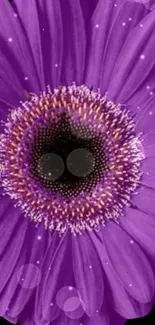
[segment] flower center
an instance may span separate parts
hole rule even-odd
[[[58,154],[50,152],[47,152],[40,157],[38,161],[37,168],[38,168],[37,173],[41,178],[42,179],[47,181],[47,183],[55,181],[61,177],[64,172],[65,167],[64,166],[64,162],[62,158]]]
[[[82,148],[78,148],[78,149],[73,150],[69,155],[67,159],[67,165],[69,172],[73,175],[77,177],[85,177],[90,174],[93,170],[95,164],[94,162],[94,158],[91,152],[86,149]]]
[[[90,192],[97,183],[103,176],[103,172],[105,168],[105,161],[103,140],[100,134],[96,134],[87,127],[73,122],[64,114],[62,114],[59,121],[47,128],[38,129],[35,137],[33,146],[32,146],[30,166],[32,174],[38,178],[42,183],[44,187],[51,189],[52,193],[60,193],[66,196],[78,195],[83,191]],[[86,138],[89,131],[89,139]]]
[[[130,204],[131,196],[138,186],[142,174],[140,166],[144,157],[140,136],[136,135],[134,123],[127,111],[122,109],[120,105],[116,105],[100,95],[99,91],[95,93],[84,86],[73,85],[69,87],[61,87],[52,91],[49,86],[47,92],[39,96],[34,96],[19,108],[11,112],[5,125],[4,134],[1,134],[0,155],[2,186],[5,194],[10,196],[26,215],[36,222],[44,222],[46,228],[57,230],[60,234],[69,229],[74,233],[79,233],[86,229],[91,229],[111,218],[119,218],[122,214],[125,207]]]

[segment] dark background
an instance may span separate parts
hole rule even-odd
[[[155,307],[150,313],[150,314],[142,318],[131,320],[128,321],[124,324],[127,325],[146,325],[144,324],[149,325],[155,325]],[[7,325],[12,324],[0,317],[0,325]],[[20,325],[20,323],[16,324],[19,325]],[[116,324],[111,324],[114,325]]]

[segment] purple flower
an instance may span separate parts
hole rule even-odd
[[[154,3],[147,7],[140,3],[130,1],[96,0],[91,1],[81,0],[27,0],[25,4],[20,0],[14,1],[11,5],[3,0],[0,6],[0,118],[0,175],[1,179],[0,194],[0,315],[15,324],[18,320],[23,325],[102,325],[122,325],[126,319],[141,317],[147,314],[153,306],[154,293],[155,223],[155,103],[155,58],[154,54],[155,20]]]

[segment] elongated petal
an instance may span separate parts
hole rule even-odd
[[[19,102],[22,101],[26,100],[25,94],[24,93],[24,89],[28,88],[27,87],[27,86],[24,82],[24,75],[23,78],[23,83],[20,82],[20,80],[19,76],[20,76],[15,70],[17,66],[17,62],[12,62],[12,65],[9,58],[9,55],[4,54],[0,48],[0,119],[2,120],[6,118],[8,113],[8,109],[10,108],[14,108],[17,106],[19,106]],[[6,47],[3,47],[3,52],[5,48]]]
[[[99,1],[100,0],[91,0],[91,2],[88,0],[82,1],[84,0],[80,0],[81,6],[83,13],[85,23],[86,27],[87,28],[89,24],[89,22],[97,5]]]
[[[34,318],[34,308],[36,296],[34,293],[28,303],[23,310],[20,315],[19,318],[18,322],[22,325],[35,325],[37,324]],[[50,322],[48,321],[44,321],[42,324],[41,322],[38,324],[43,325],[50,325]]]
[[[63,55],[62,68],[60,82],[64,84],[70,84],[74,81],[80,84],[83,82],[83,75],[85,64],[85,52],[86,48],[85,29],[83,16],[81,6],[79,0],[63,0],[65,1],[60,1],[61,5],[62,18],[63,30]]]
[[[7,312],[3,315],[3,319],[4,317],[9,323],[13,324],[17,324],[18,320],[17,318],[13,318],[8,316]]]
[[[102,242],[93,232],[89,235],[91,236],[93,240],[101,261],[106,276],[107,282],[107,299],[107,304],[110,304],[111,309],[113,309],[119,314],[123,317],[127,319],[141,317],[147,314],[150,310],[152,306],[152,305],[148,304],[144,305],[145,304],[141,304],[131,297],[129,293],[126,290],[122,282],[119,278],[115,271],[115,270],[112,265],[106,250],[103,239]],[[102,240],[102,235],[101,238]]]
[[[61,83],[71,83],[75,80],[78,84],[82,82],[82,77],[85,61],[85,46],[86,48],[84,21],[80,1],[73,1],[69,0],[59,1],[36,1],[28,0],[25,8],[19,0],[12,6],[19,16],[19,20],[24,30],[31,53],[33,61],[36,67],[37,73],[39,77],[41,85],[41,89],[45,90],[45,85],[49,84],[53,87],[57,86]],[[29,21],[27,18],[30,12],[33,12],[33,20]],[[47,58],[44,61],[43,58]]]
[[[0,257],[4,252],[5,248],[10,241],[11,236],[13,236],[13,231],[18,222],[18,221],[20,217],[19,210],[18,213],[11,213],[14,208],[10,199],[8,196],[5,196],[0,199],[0,235],[1,233],[0,240]]]
[[[142,22],[144,26],[142,29],[139,25],[131,32],[124,45],[119,55],[114,67],[113,72],[111,76],[111,81],[109,85],[107,90],[112,98],[120,102],[124,102],[133,95],[142,84],[147,77],[151,71],[155,63],[155,58],[152,52],[152,48],[154,41],[154,33],[153,33],[155,26],[155,13],[152,12],[146,16]]]
[[[82,321],[83,321],[83,324],[88,325],[102,325],[102,324],[106,325],[110,325],[110,318],[108,314],[108,312],[103,312],[105,313],[99,312],[97,310],[96,314],[91,317],[85,316]]]
[[[146,92],[146,95],[142,104],[138,106],[138,111],[136,107],[137,114],[135,118],[135,122],[136,128],[137,133],[142,132],[143,134],[144,140],[148,133],[149,133],[154,131],[155,119],[155,96],[150,96],[147,90],[145,89],[144,95]],[[150,99],[146,101],[146,96],[152,98],[148,98]],[[140,92],[143,93],[143,88]],[[145,141],[144,143],[144,150],[145,148]],[[142,94],[142,98],[143,96],[143,94]]]
[[[3,317],[4,316],[11,301],[11,300],[14,296],[15,291],[18,286],[17,276],[17,272],[19,271],[20,266],[24,264],[24,260],[25,254],[23,254],[23,245],[27,228],[27,220],[24,220],[24,218],[17,222],[12,234],[11,234],[9,243],[4,250],[4,253],[1,255],[0,260],[0,275],[1,273],[0,282],[0,302],[1,300],[0,309],[0,313]],[[7,316],[11,319],[16,319],[18,315],[10,315],[7,311]],[[6,231],[7,233],[7,229],[6,227]],[[13,214],[12,212],[11,215]]]
[[[138,208],[139,211],[143,211],[144,212],[148,215],[150,215],[155,216],[155,191],[146,187],[141,187],[138,191],[138,193],[134,195],[133,194],[132,201],[132,205],[137,208]]]
[[[32,61],[40,81],[42,91],[43,90],[45,90],[45,84],[44,75],[43,62],[41,38],[42,32],[43,32],[40,25],[40,19],[41,15],[38,10],[37,5],[37,1],[31,0],[27,1],[25,6],[23,6],[22,1],[18,0],[13,4],[14,11],[17,15],[17,16],[16,20],[19,21],[21,27],[21,31],[22,31],[27,41],[27,46],[30,50],[31,54],[31,59]],[[30,12],[33,17],[33,19],[29,19],[30,14]],[[14,19],[14,24],[15,22],[15,16]]]
[[[143,136],[143,145],[145,153],[146,156],[149,157],[155,157],[155,130],[153,130],[149,132],[144,135]]]
[[[117,61],[121,60],[121,64],[119,66],[119,72],[123,71],[128,68],[130,57],[131,52],[127,55],[127,51],[123,52],[125,47],[124,45],[128,38],[132,32],[136,27],[136,26],[141,29],[140,25],[141,21],[146,14],[146,9],[142,6],[140,6],[135,3],[131,3],[127,1],[125,1],[120,8],[114,7],[117,13],[116,17],[117,18],[113,19],[113,24],[108,37],[104,55],[101,67],[100,87],[103,93],[107,91],[109,83],[111,83],[112,79],[118,78],[118,82],[114,89],[109,88],[109,97],[116,91],[117,91],[117,87],[120,83],[124,84],[124,82],[117,73],[115,75],[115,65]],[[120,53],[124,53],[123,56],[123,60]],[[134,38],[131,42],[134,43]],[[130,75],[127,76],[130,77]],[[117,33],[117,38],[116,36]],[[120,60],[119,58],[120,55]],[[131,51],[131,47],[130,50]]]
[[[127,1],[117,1],[117,4],[113,1],[103,1],[99,1],[93,16],[90,23],[89,34],[88,52],[87,55],[88,59],[88,63],[85,77],[85,81],[89,86],[100,87],[103,94],[108,90],[111,79],[111,75],[113,75],[113,71],[118,58],[121,51],[123,51],[123,46],[126,40],[135,27],[139,25],[141,21],[145,16],[147,12],[145,8],[134,3],[130,3]],[[109,89],[111,98],[113,96],[115,89],[111,88]],[[124,69],[124,65],[121,64],[122,70]],[[121,82],[118,78],[118,84]],[[118,77],[115,75],[115,79]]]
[[[21,253],[22,257],[19,258],[17,265],[16,270],[12,276],[16,282],[18,279],[19,284],[15,290],[13,298],[10,302],[9,307],[9,315],[12,317],[19,316],[23,309],[40,283],[43,275],[41,271],[41,267],[46,250],[48,246],[50,233],[48,232],[45,237],[45,233],[44,225],[40,225],[37,229],[33,223],[29,223],[29,226],[25,238],[23,247]],[[7,287],[8,291],[10,287],[10,283],[8,283]],[[23,284],[21,278],[25,278]],[[24,260],[20,261],[24,258]],[[13,292],[13,290],[10,291]]]
[[[57,305],[55,301],[56,299],[56,295],[61,288],[65,286],[73,286],[72,278],[71,277],[72,271],[70,267],[71,260],[69,256],[70,256],[69,247],[69,238],[67,233],[60,240],[59,236],[55,233],[52,238],[52,240],[49,246],[42,266],[41,271],[43,275],[40,285],[37,289],[37,297],[35,307],[35,320],[39,322],[46,320],[51,321],[59,316],[60,310]],[[51,308],[51,303],[54,305]],[[46,304],[43,302],[46,301]]]
[[[155,231],[155,218],[149,215],[148,215],[141,211],[131,208],[129,208],[126,215],[125,216],[121,218],[121,225],[126,231],[128,233],[135,239],[139,242],[142,247],[146,249],[146,252],[151,253],[154,257],[155,255],[155,247],[154,243]],[[133,247],[134,249],[134,244]]]
[[[94,13],[90,22],[89,28],[88,31],[88,36],[87,58],[87,62],[85,74],[85,82],[89,87],[93,86],[94,88],[98,88],[99,86],[100,74],[102,65],[102,61],[105,48],[109,32],[111,28],[113,20],[117,14],[117,11],[114,5],[113,1],[107,1],[109,0],[104,1],[100,0],[97,5]],[[120,0],[119,3],[120,5]]]
[[[42,90],[45,90],[45,86],[49,84],[53,87],[56,87],[59,83],[60,73],[61,69],[62,55],[62,25],[61,16],[60,5],[59,1],[36,1],[28,0],[26,6],[23,6],[22,2],[19,0],[14,4],[14,9],[18,14],[21,25],[23,26],[31,49],[33,59],[40,79],[42,83]],[[29,13],[33,14],[33,19],[28,19]]]
[[[103,301],[103,278],[102,274],[101,267],[97,254],[93,245],[93,244],[86,232],[84,235],[78,236],[73,237],[72,241],[73,249],[73,267],[75,276],[75,280],[78,291],[79,290],[80,294],[85,306],[86,312],[89,316],[93,315],[97,310],[99,310],[102,305]]]
[[[68,317],[63,313],[62,313],[60,317],[55,321],[51,322],[50,325],[79,325],[79,321],[81,320],[77,319],[72,319]]]
[[[154,190],[155,190],[155,158],[153,157],[150,158],[146,157],[146,158],[143,162],[141,169],[142,169],[143,173],[141,180],[141,184]]]
[[[24,90],[24,85],[26,85],[26,81],[28,81],[28,85],[29,89],[28,90],[33,92],[40,91],[41,83],[40,84],[41,79],[37,72],[36,63],[33,58],[32,51],[23,25],[21,21],[22,17],[16,16],[15,18],[15,14],[18,14],[14,8],[10,5],[8,1],[2,1],[1,5],[0,16],[0,22],[1,20],[0,28],[1,50],[3,54],[9,62],[14,73],[14,74],[18,75],[19,80]],[[17,0],[16,6],[22,2]],[[23,79],[28,76],[28,80]],[[7,17],[7,23],[5,18],[3,17]],[[11,79],[13,79],[13,75],[12,73]],[[8,76],[9,71],[6,71]],[[27,22],[30,20],[28,18]],[[5,69],[8,67],[6,65]],[[11,86],[14,88],[14,85]],[[15,80],[17,80],[17,76]]]
[[[133,297],[138,301],[142,303],[146,303],[150,302],[153,297],[154,291],[154,278],[152,270],[148,261],[143,252],[136,242],[133,247],[130,242],[131,238],[123,229],[113,221],[109,221],[103,232],[105,244],[109,257],[114,268],[121,281],[124,285],[129,294]]]
[[[12,210],[8,209],[6,214],[5,215],[5,221],[7,220],[8,222],[4,224],[5,223],[0,224],[2,227],[0,231],[1,235],[2,245],[1,244],[0,266],[0,275],[1,273],[0,282],[0,292],[1,292],[8,280],[11,275],[20,255],[25,235],[27,227],[27,222],[23,217],[16,209]],[[11,218],[14,220],[9,220]],[[6,237],[5,239],[5,235],[6,233]]]

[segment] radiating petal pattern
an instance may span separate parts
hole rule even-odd
[[[75,276],[75,280],[77,288],[79,291],[82,299],[84,303],[85,309],[88,316],[92,316],[95,312],[101,308],[103,301],[103,279],[101,270],[101,266],[96,252],[92,242],[91,242],[89,237],[86,233],[85,235],[76,237],[72,239],[73,251],[73,268]]]
[[[88,29],[88,39],[87,54],[87,58],[85,74],[85,82],[88,86],[92,86],[97,89],[99,85],[101,66],[102,68],[102,61],[109,31],[110,31],[116,16],[117,16],[117,9],[114,5],[114,1],[107,1],[109,0],[104,1],[100,0],[97,5],[90,21],[90,25]],[[120,8],[121,1],[118,1],[118,5]]]
[[[72,277],[72,270],[70,267],[70,256],[71,252],[69,250],[69,238],[65,235],[60,239],[57,234],[54,234],[45,256],[41,270],[43,277],[39,287],[37,289],[37,296],[35,308],[35,319],[39,322],[47,320],[50,321],[58,317],[61,310],[56,303],[56,295],[61,288],[65,286],[73,286]],[[51,308],[51,303],[53,304]],[[67,260],[67,263],[64,261]],[[43,302],[46,301],[46,304]]]
[[[146,11],[144,7],[136,4],[131,4],[130,2],[126,2],[120,7],[120,11],[116,6],[117,16],[113,21],[113,25],[109,34],[103,58],[102,65],[102,70],[100,76],[100,86],[103,92],[109,91],[109,95],[113,97],[116,91],[119,95],[122,90],[122,86],[125,79],[127,82],[126,75],[129,70],[128,80],[130,80],[131,71],[136,72],[134,73],[138,78],[138,73],[135,69],[131,70],[129,64],[130,66],[131,56],[134,60],[134,54],[132,48],[137,44],[134,45],[135,36],[132,36],[137,28],[141,34],[143,29],[140,26],[144,17],[145,17]],[[115,84],[115,78],[117,74],[117,86],[116,83],[114,88],[113,86],[113,81]],[[126,94],[123,98],[127,99]],[[135,80],[135,76],[133,76],[133,81]],[[141,37],[137,36],[137,40]],[[117,33],[117,39],[116,36],[116,31]],[[123,56],[120,54],[123,53]]]
[[[155,220],[155,218],[139,210],[137,210],[133,208],[129,208],[126,215],[121,219],[121,225],[126,231],[128,233],[145,249],[148,254],[150,254],[151,253],[154,257],[155,255],[154,234]],[[137,208],[142,209],[141,204],[141,202]],[[148,194],[147,192],[145,200],[147,200],[147,196],[149,196],[149,192]],[[141,199],[143,202],[144,198],[142,195]],[[134,245],[133,243],[133,247],[134,249]]]
[[[0,120],[7,121],[0,123],[0,315],[12,323],[20,322],[21,325],[123,325],[127,319],[145,316],[152,309],[155,289],[154,268],[155,246],[155,71],[154,43],[155,39],[155,0],[27,0],[23,6],[23,0],[8,1],[2,0],[0,6]],[[76,190],[73,192],[74,174],[69,171],[68,156],[75,150],[89,142],[95,139],[90,151],[96,149],[97,155],[93,157],[95,161],[102,160],[102,179],[97,164],[92,173],[97,170],[96,178],[91,179],[91,189],[81,186],[79,174]],[[35,171],[34,157],[42,158],[42,154],[52,152],[55,141],[54,129],[56,129],[56,139],[63,140],[63,148],[56,142],[55,151],[64,156],[65,176],[62,182],[50,180],[44,174],[39,160]],[[101,131],[101,140],[98,145],[96,133],[90,134],[89,126],[94,128],[95,132]],[[56,120],[68,113],[69,125],[63,117],[58,128]],[[37,142],[36,137],[38,125],[43,132]],[[126,186],[123,194],[120,185],[130,181],[130,186]],[[70,172],[71,184],[65,183]],[[69,143],[70,139],[75,141],[73,148]],[[126,173],[127,164],[131,175]],[[76,171],[83,163],[76,165]],[[60,184],[59,193],[56,184]],[[44,132],[48,125],[48,133]],[[66,139],[66,133],[71,137]],[[115,163],[114,156],[118,156]],[[87,175],[82,179],[87,180]]]
[[[119,225],[118,225],[112,221],[109,221],[103,232],[105,244],[109,257],[114,268],[121,281],[130,295],[138,301],[142,303],[147,303],[151,301],[153,297],[154,291],[154,278],[152,269],[148,261],[143,252],[137,244],[131,245],[130,241],[131,239],[129,235],[121,229]],[[119,257],[119,263],[117,262]]]
[[[5,55],[6,64],[8,61],[11,68],[6,66],[7,76],[9,72],[12,72],[11,78],[12,82],[12,87],[14,88],[13,82],[14,74],[16,74],[15,81],[18,80],[18,84],[16,83],[17,88],[16,93],[19,89],[22,95],[21,86],[24,90],[27,85],[26,81],[28,81],[28,90],[34,92],[40,92],[41,81],[36,68],[36,63],[32,55],[32,50],[30,46],[29,41],[24,29],[21,21],[22,17],[15,16],[17,13],[13,8],[8,2],[2,1],[1,5],[0,16],[0,22],[1,20],[0,28],[1,50],[4,57]],[[4,17],[7,17],[7,25],[4,19]],[[18,0],[17,5],[22,2]],[[4,88],[5,93],[7,88]],[[28,79],[24,80],[26,76]],[[28,19],[27,24],[29,25]],[[2,81],[4,82],[6,78]],[[23,14],[25,15],[25,11]]]
[[[100,235],[100,240],[96,235],[92,233],[90,234],[94,243],[100,258],[107,281],[108,281],[106,289],[107,295],[107,301],[110,301],[110,306],[120,315],[126,319],[141,317],[148,313],[151,308],[151,304],[142,304],[137,301],[130,296],[130,292],[127,292],[122,280],[120,279],[115,270],[111,262],[106,249],[102,235],[102,232]]]
[[[136,26],[130,34],[123,45],[122,49],[119,54],[118,58],[116,62],[111,76],[111,80],[107,90],[112,99],[120,102],[124,102],[128,100],[138,89],[143,83],[151,71],[155,63],[155,60],[152,51],[152,45],[154,41],[154,36],[153,31],[155,27],[155,13],[152,12],[144,18],[141,22],[143,24],[143,28],[140,27],[140,25]],[[117,77],[117,82],[115,81]]]

